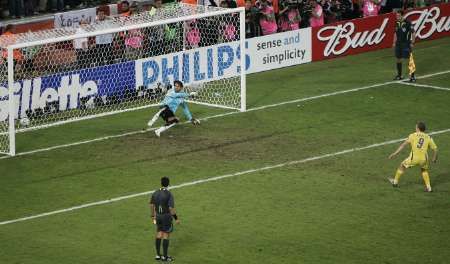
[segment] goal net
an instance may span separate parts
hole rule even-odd
[[[15,151],[14,133],[16,133],[155,106],[160,102],[174,80],[181,80],[188,91],[197,91],[197,96],[191,99],[193,103],[245,111],[245,74],[241,70],[245,64],[245,49],[241,49],[245,40],[244,21],[244,8],[226,9],[177,3],[126,17],[106,18],[99,16],[94,22],[81,21],[79,27],[62,28],[1,37],[2,59],[0,69],[0,152],[14,155]]]

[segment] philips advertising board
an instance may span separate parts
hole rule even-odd
[[[180,80],[186,84],[206,82],[213,81],[225,78],[229,78],[237,76],[240,71],[240,56],[239,41],[220,44],[212,46],[193,49],[175,53],[167,54],[155,57],[137,60],[136,63],[136,87],[143,86],[150,87],[160,83],[171,83],[175,80]]]
[[[234,77],[240,74],[240,59],[239,42],[235,41],[202,48],[194,49],[151,58],[141,59],[136,61],[136,86],[152,86],[159,82],[164,83],[171,82],[176,79],[182,80],[186,84],[219,80],[220,79]],[[249,39],[246,43],[246,69],[247,73],[255,73],[300,64],[310,62],[312,57],[311,46],[311,28],[297,30]]]
[[[250,59],[250,65],[247,70],[247,73],[254,73],[286,67],[311,62],[312,57],[311,42],[311,27],[302,29],[254,38],[248,39],[246,52]]]

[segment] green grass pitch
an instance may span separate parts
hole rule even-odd
[[[353,149],[403,138],[413,131],[416,120],[425,120],[430,132],[450,129],[450,91],[392,83],[367,89],[265,108],[264,106],[391,81],[395,74],[395,63],[392,49],[379,51],[247,76],[248,108],[257,110],[210,118],[197,127],[187,124],[175,127],[157,139],[152,132],[141,133],[9,158],[0,159],[0,222],[12,220],[108,199],[157,189],[161,176],[170,175],[172,186],[224,175],[229,177],[173,189],[181,224],[177,226],[171,240],[170,253],[177,263],[334,263],[402,264],[407,263],[450,263],[450,131],[433,136],[440,150],[440,159],[430,170],[433,193],[425,193],[418,168],[411,169],[402,177],[399,189],[393,189],[387,180],[408,152],[404,151],[394,160],[386,159],[400,143],[386,144],[365,149]],[[123,200],[18,222],[0,225],[0,264],[131,264],[154,263],[154,227],[151,223],[147,194]],[[144,110],[65,125],[17,135],[17,152],[23,152],[140,130],[155,110]],[[424,75],[450,70],[450,38],[416,44],[415,56],[419,84],[450,88],[450,72],[420,79]],[[191,111],[200,119],[229,111],[192,105]]]

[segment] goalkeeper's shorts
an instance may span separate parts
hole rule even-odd
[[[166,123],[167,124],[177,123],[178,121],[174,114],[167,105],[166,105],[162,107],[164,107],[164,109],[160,114],[161,117]],[[169,119],[173,119],[171,120],[169,122]]]

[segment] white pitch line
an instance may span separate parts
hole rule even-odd
[[[200,121],[204,121],[215,118],[231,115],[266,109],[281,106],[283,105],[309,101],[317,99],[359,91],[369,89],[380,87],[387,85],[393,84],[404,83],[401,81],[390,81],[388,82],[380,83],[372,85],[340,91],[309,97],[272,104],[248,109],[244,112],[236,111],[238,112],[229,112],[202,118],[201,117]],[[76,142],[65,144],[44,148],[23,152],[18,153],[14,156],[0,156],[0,160],[23,156],[32,154],[70,147],[102,141],[110,139],[139,134],[144,133],[155,130],[155,127],[150,129],[133,131],[121,134],[114,135]],[[450,70],[446,71],[438,72],[418,77],[418,78],[423,79],[428,78],[439,75],[450,73]]]
[[[411,86],[420,87],[435,89],[440,90],[450,91],[450,88],[447,88],[435,86],[422,84],[413,83],[405,82],[401,82],[400,84]]]
[[[370,149],[383,146],[401,142],[406,139],[402,138],[369,145],[367,146],[352,148],[341,151],[293,161],[252,169],[224,175],[201,179],[172,186],[170,189],[177,189],[209,182],[217,181],[225,179],[258,172],[289,166],[301,164],[326,158],[338,156],[349,153]],[[107,204],[133,198],[152,194],[154,190],[142,192],[100,201],[80,205],[72,207],[25,217],[0,222],[0,225],[4,225],[16,223],[58,214],[95,206]],[[429,133],[431,135],[436,135],[450,132],[450,128]]]
[[[155,130],[155,128],[150,128],[152,129],[133,131],[121,134],[114,135],[97,138],[88,140],[65,144],[55,146],[44,148],[23,152],[18,153],[14,156],[1,156],[0,159],[5,159],[17,157],[43,152],[74,146],[96,142],[110,139],[139,134],[147,132],[151,130]]]
[[[423,79],[433,77],[439,75],[450,73],[450,70],[445,70],[447,71],[443,71],[429,74],[427,74],[416,78],[419,79]]]
[[[375,88],[391,84],[395,84],[399,81],[388,81],[390,82],[381,83],[362,87],[346,90],[329,93],[324,94],[310,97],[293,100],[274,104],[257,107],[249,109],[248,111],[253,111],[260,110],[268,108],[277,107],[283,105],[308,101],[322,98],[327,97],[344,94],[354,92]]]

